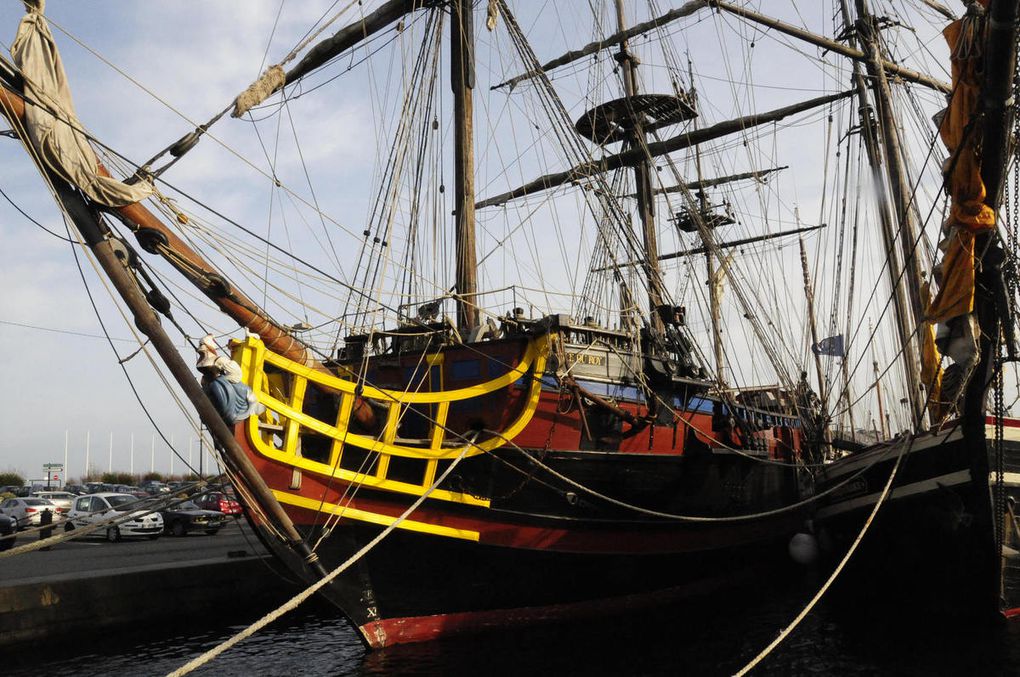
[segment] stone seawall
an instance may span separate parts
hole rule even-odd
[[[56,640],[132,626],[139,629],[148,624],[162,624],[200,618],[204,614],[215,613],[228,605],[233,612],[241,604],[268,611],[295,591],[278,576],[264,557],[249,556],[244,558],[210,560],[159,567],[142,567],[105,574],[20,581],[0,588],[0,647],[44,640]]]

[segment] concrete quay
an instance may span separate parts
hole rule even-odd
[[[66,541],[47,551],[35,551],[0,560],[0,647],[76,636],[93,635],[113,628],[165,623],[221,612],[226,606],[235,611],[239,605],[260,606],[267,610],[298,590],[270,556],[243,520],[236,520],[215,535],[193,534],[182,537],[163,536],[156,541],[127,539],[113,544],[97,538]],[[17,541],[20,545],[33,535],[22,534]]]

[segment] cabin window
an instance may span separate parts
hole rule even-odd
[[[374,473],[374,461],[369,463],[370,451],[353,445],[344,445],[339,462],[339,466],[345,470],[370,474]]]
[[[414,404],[407,406],[401,415],[398,427],[398,436],[402,438],[417,439],[423,439],[428,437],[432,428],[432,422],[436,415],[436,405],[428,404]],[[405,368],[405,374],[408,380],[406,389],[410,392],[434,392],[442,389],[441,370],[438,364],[428,367],[420,366]]]
[[[387,479],[394,480],[416,485],[423,485],[428,462],[424,459],[396,456],[391,456],[386,475]]]
[[[480,360],[464,360],[452,362],[450,366],[450,378],[456,380],[463,380],[477,378],[481,376],[481,364]]]

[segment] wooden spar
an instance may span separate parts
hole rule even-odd
[[[542,73],[573,62],[600,51],[621,45],[629,39],[647,32],[681,18],[691,15],[709,5],[708,0],[691,0],[659,17],[635,25],[627,29],[622,29],[612,35],[598,41],[592,42],[580,49],[571,51],[544,64],[538,69],[521,74],[499,84],[492,86],[491,90],[506,87],[512,88],[521,82],[536,77]]]
[[[721,250],[778,238],[818,230],[826,226],[822,224],[817,226],[812,226],[775,233],[746,238],[714,244],[712,248]],[[686,250],[658,256],[660,261],[668,260],[707,253],[710,249],[706,247],[697,247]],[[605,267],[594,269],[595,273],[636,265],[636,262],[625,262],[611,267]]]
[[[681,192],[685,190],[696,191],[729,183],[743,180],[752,179],[761,181],[763,177],[769,174],[783,170],[788,168],[788,166],[782,166],[763,170],[741,173],[706,179],[701,179],[682,185],[671,186],[654,189],[654,194],[664,194],[677,192]],[[627,195],[627,197],[636,197],[636,195]]]
[[[903,162],[898,125],[892,111],[892,100],[876,26],[868,10],[867,0],[856,0],[858,16],[857,33],[868,57],[865,62],[879,117],[879,130],[885,152],[885,162],[897,220],[897,238],[901,251],[903,272],[910,303],[902,315],[907,320],[908,343],[916,345],[915,336],[920,336],[919,329],[928,305],[923,293],[924,281],[921,270],[919,230],[916,215],[916,204],[913,199],[910,180]],[[929,384],[922,383],[918,372],[917,382],[911,384],[910,402],[913,424],[921,425],[927,412],[926,406]]]
[[[640,154],[640,158],[633,166],[637,198],[637,206],[642,229],[644,256],[643,264],[646,276],[649,308],[649,323],[655,334],[662,334],[664,327],[658,309],[662,304],[661,275],[658,263],[658,245],[655,227],[655,205],[652,189],[650,158],[643,150],[647,142],[642,115],[633,114],[632,126],[629,131],[627,146]],[[637,78],[637,62],[628,50],[629,42],[625,39],[619,42],[620,50],[616,56],[617,61],[622,65],[625,93],[630,108],[632,98],[638,95]],[[618,30],[625,31],[625,18],[622,0],[616,0]]]
[[[453,0],[451,7],[451,86],[454,102],[454,158],[455,180],[454,194],[455,206],[457,318],[458,328],[464,333],[480,325],[480,313],[477,304],[477,263],[475,221],[473,118],[474,58],[473,14],[471,0]]]
[[[315,358],[307,346],[289,334],[287,330],[276,323],[257,304],[227,282],[214,268],[164,224],[141,203],[134,203],[123,207],[102,209],[111,211],[131,228],[143,249],[162,256],[221,309],[241,326],[260,336],[270,350],[295,361],[328,373],[332,373]],[[4,112],[16,127],[24,123],[25,102],[21,95],[13,90],[5,83],[0,88],[0,100]],[[368,429],[375,424],[375,414],[367,403],[360,399],[355,402],[354,416],[357,421]],[[101,163],[96,169],[100,175],[111,176]]]
[[[545,175],[525,185],[499,195],[478,202],[475,206],[479,209],[502,204],[510,200],[552,188],[596,174],[635,164],[646,157],[655,157],[687,148],[753,127],[777,121],[789,116],[819,107],[853,95],[853,90],[825,96],[770,111],[721,122],[711,126],[688,132],[660,141],[649,143],[643,148],[625,151],[573,167],[566,171]]]
[[[221,417],[197,380],[191,367],[177,351],[127,265],[126,252],[120,251],[102,224],[98,213],[81,195],[47,168],[40,166],[40,170],[46,175],[66,213],[70,216],[86,243],[94,253],[98,262],[132,313],[136,325],[148,339],[196,410],[200,418],[220,447],[229,466],[237,472],[273,525],[283,533],[290,545],[317,575],[324,576],[326,572],[300,535],[289,517],[241,448],[230,429]],[[11,96],[0,96],[0,106],[7,115],[15,115],[14,111],[8,107],[12,100]]]
[[[747,9],[718,0],[709,0],[710,6],[760,24],[857,61],[866,61],[871,58],[864,52],[848,47],[841,43]],[[897,76],[905,81],[916,83],[944,93],[950,93],[952,89],[949,85],[924,74],[901,66],[892,62],[882,59],[880,63],[884,70]]]
[[[934,10],[938,12],[949,21],[953,21],[957,18],[954,12],[935,0],[921,0],[922,3]]]
[[[324,65],[332,59],[398,20],[402,17],[416,10],[437,4],[423,0],[390,0],[371,13],[365,16],[359,21],[345,27],[330,37],[319,42],[290,70],[286,74],[286,83],[291,83]]]
[[[535,77],[542,73],[578,60],[614,46],[625,40],[681,18],[689,16],[708,6],[734,14],[855,60],[862,60],[866,57],[861,51],[850,48],[841,43],[755,12],[717,0],[692,0],[660,16],[609,36],[599,41],[590,43],[582,48],[568,52],[543,64],[540,69],[526,72],[492,87],[494,89],[505,87],[512,88],[521,82]],[[906,81],[916,83],[946,93],[950,91],[949,85],[929,76],[891,62],[885,62],[886,69]]]

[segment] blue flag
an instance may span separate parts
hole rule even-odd
[[[825,355],[841,357],[845,357],[844,346],[844,338],[842,334],[833,336],[822,339],[817,343],[812,345],[812,350],[815,355]]]

